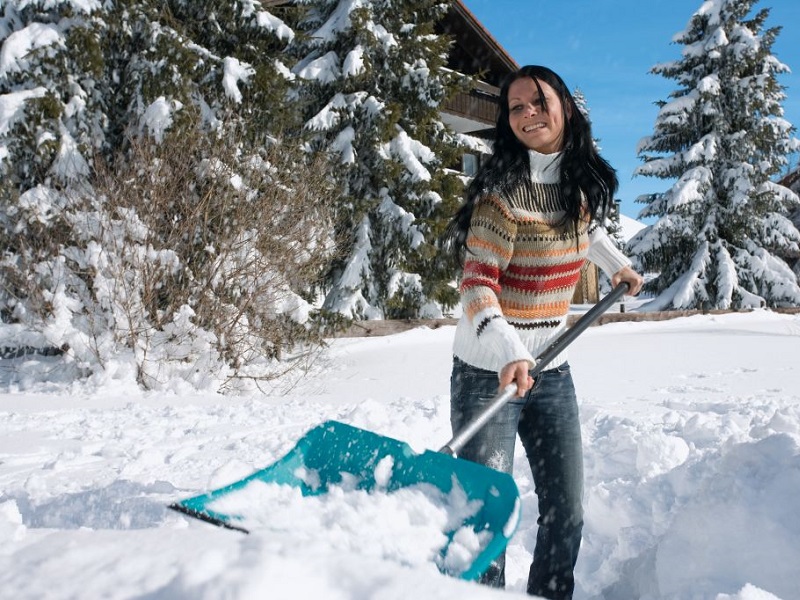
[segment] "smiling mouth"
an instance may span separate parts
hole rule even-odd
[[[530,132],[536,130],[541,129],[545,127],[545,123],[537,123],[535,124],[528,125],[524,127],[523,128],[523,132]]]

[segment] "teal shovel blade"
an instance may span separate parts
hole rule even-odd
[[[345,477],[350,482],[356,481],[356,489],[386,493],[402,488],[429,484],[447,496],[457,485],[469,501],[475,501],[480,508],[464,519],[460,526],[446,533],[449,541],[441,551],[441,558],[445,557],[456,531],[466,527],[484,540],[479,551],[471,555],[467,565],[460,563],[456,571],[449,568],[446,560],[436,560],[441,572],[468,580],[475,580],[484,573],[492,561],[504,550],[518,523],[520,511],[519,493],[513,478],[507,474],[439,452],[427,451],[417,454],[406,443],[336,421],[328,421],[307,432],[285,456],[271,465],[227,486],[172,504],[170,508],[220,526],[247,531],[242,525],[242,515],[221,513],[212,509],[213,504],[225,496],[241,490],[254,481],[288,485],[298,488],[304,496],[323,494],[332,486],[340,485]],[[388,458],[392,465],[389,480],[379,465]]]

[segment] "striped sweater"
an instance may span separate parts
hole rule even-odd
[[[580,270],[587,257],[610,276],[631,263],[616,247],[601,227],[594,223],[579,225],[577,238],[573,224],[558,225],[565,212],[558,183],[560,154],[544,155],[530,150],[532,187],[522,186],[506,197],[490,191],[477,200],[466,242],[467,249],[460,289],[463,313],[456,329],[453,349],[455,356],[474,366],[498,372],[508,363],[526,359],[533,367],[535,357],[547,347],[551,341],[565,329],[571,299],[580,276]],[[554,368],[568,359],[565,351],[544,368]]]

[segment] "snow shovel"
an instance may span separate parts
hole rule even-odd
[[[244,489],[255,482],[290,486],[299,489],[303,497],[324,494],[333,486],[340,486],[345,480],[361,491],[386,493],[414,486],[430,486],[445,495],[456,492],[479,508],[451,531],[444,532],[448,539],[435,561],[442,573],[468,580],[478,579],[504,549],[516,529],[520,514],[520,502],[518,488],[510,475],[455,457],[463,447],[504,405],[515,397],[516,387],[513,383],[501,391],[477,417],[437,452],[427,450],[421,454],[415,452],[406,443],[336,421],[327,421],[308,431],[285,456],[271,465],[227,486],[171,504],[169,508],[215,525],[250,533],[243,524],[243,516],[216,507],[221,499]],[[554,341],[539,356],[531,374],[534,378],[553,359],[629,289],[628,283],[619,285]],[[463,559],[464,549],[453,538],[465,531],[473,533],[482,541]],[[460,560],[451,560],[449,554],[453,549]],[[388,478],[385,467],[387,459],[391,467]]]

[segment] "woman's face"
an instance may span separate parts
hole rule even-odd
[[[564,126],[564,109],[561,101],[554,89],[544,81],[539,80],[539,84],[544,95],[548,110],[545,112],[543,102],[534,80],[529,77],[523,77],[510,84],[508,94],[509,124],[517,139],[526,147],[543,154],[551,154],[559,151],[563,148]]]

